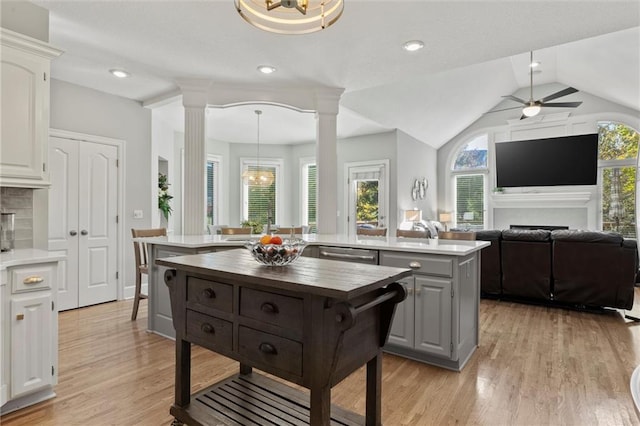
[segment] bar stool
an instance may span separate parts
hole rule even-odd
[[[147,295],[142,293],[142,274],[149,274],[147,244],[133,240],[136,266],[136,282],[133,308],[131,320],[136,320],[140,301],[142,299],[147,299]],[[157,228],[153,229],[131,229],[132,235],[133,238],[166,236],[166,228]]]
[[[387,232],[387,228],[357,228],[356,234],[359,235],[369,236],[373,236],[386,237]]]
[[[247,235],[251,234],[251,228],[249,227],[240,227],[242,228],[234,227],[226,227],[224,228],[220,228],[220,231],[221,235]]]

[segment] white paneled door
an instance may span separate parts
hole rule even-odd
[[[49,147],[50,178],[51,184],[49,203],[49,250],[64,250],[67,254],[67,260],[61,263],[61,277],[58,292],[59,311],[110,301],[117,299],[117,279],[118,175],[118,148],[112,145],[55,137],[51,137]]]

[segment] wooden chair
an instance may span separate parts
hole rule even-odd
[[[298,235],[302,235],[303,233],[303,228],[301,227],[280,227],[276,229],[273,229],[274,233],[283,236]]]
[[[220,228],[220,231],[221,235],[246,235],[251,234],[251,228],[249,227],[236,228],[232,227],[223,227],[225,228]]]
[[[149,274],[147,244],[133,240],[136,266],[136,282],[133,308],[131,320],[136,320],[140,301],[142,299],[147,299],[147,295],[142,293],[142,274]],[[154,229],[131,229],[132,235],[133,238],[166,236],[166,228],[156,228]]]
[[[370,236],[386,237],[387,233],[387,228],[357,228],[357,235]]]
[[[472,231],[452,231],[442,232],[442,231],[438,233],[438,239],[457,240],[468,240],[472,241],[476,240],[476,233]]]
[[[397,229],[396,233],[396,237],[401,238],[420,238],[425,239],[429,238],[430,235],[428,230],[405,230]]]

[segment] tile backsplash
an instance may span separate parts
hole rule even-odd
[[[25,188],[0,187],[0,211],[7,213],[16,213],[15,220],[15,249],[24,248],[33,248],[33,189]]]

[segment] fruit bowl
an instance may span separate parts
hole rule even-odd
[[[288,265],[295,261],[302,253],[307,243],[301,239],[285,239],[279,244],[264,244],[259,241],[248,241],[245,245],[255,260],[262,264],[270,266],[283,266]]]

